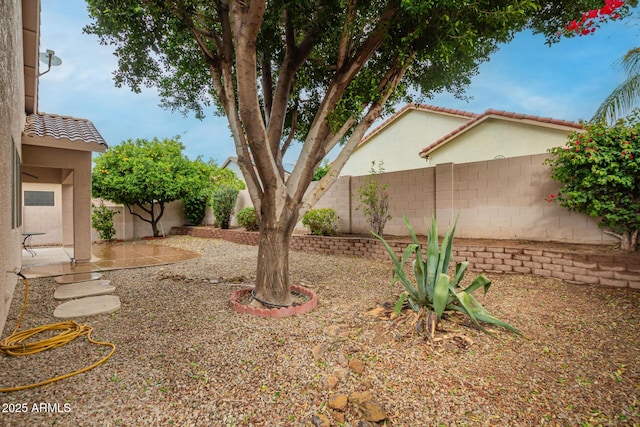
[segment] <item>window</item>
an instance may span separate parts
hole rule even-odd
[[[55,199],[53,191],[24,191],[24,206],[55,206]]]
[[[14,140],[12,136],[11,141],[11,172],[12,216],[12,228],[14,229],[22,226],[22,191],[21,168],[21,160]]]

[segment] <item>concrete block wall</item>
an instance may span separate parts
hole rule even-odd
[[[557,241],[571,243],[608,244],[616,241],[610,236],[605,234],[597,225],[597,220],[568,210],[546,200],[549,194],[557,193],[560,185],[550,178],[550,168],[543,164],[547,154],[542,154],[460,164],[447,163],[421,169],[387,173],[378,176],[378,184],[386,186],[390,197],[390,213],[393,217],[385,226],[385,234],[403,236],[409,235],[402,219],[404,213],[418,234],[427,234],[426,220],[434,213],[441,234],[459,217],[456,236],[463,238],[513,239],[543,241]],[[365,182],[366,177],[342,177],[319,201],[315,207],[333,207],[340,216],[338,231],[342,233],[369,234],[368,221],[358,207],[358,190]]]
[[[416,232],[422,235],[426,234],[431,215],[435,214],[440,234],[450,227],[459,214],[456,236],[460,238],[529,240],[538,241],[556,241],[570,243],[609,244],[616,241],[597,226],[597,220],[568,210],[545,200],[548,195],[558,191],[559,185],[550,178],[550,169],[542,164],[547,155],[542,154],[460,164],[447,163],[420,169],[380,174],[377,178],[380,185],[386,185],[390,198],[390,213],[392,217],[385,227],[385,235],[407,236],[408,232],[402,218],[405,214]],[[358,191],[365,183],[366,176],[355,177],[345,176],[338,179],[313,208],[334,208],[339,216],[338,233],[369,235],[369,224],[367,219],[359,208]],[[165,232],[186,223],[181,201],[168,204],[162,223]],[[152,235],[150,225],[127,213],[125,239]],[[300,222],[296,229],[305,230]]]

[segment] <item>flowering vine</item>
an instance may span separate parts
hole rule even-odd
[[[602,8],[590,10],[582,14],[581,19],[579,20],[574,20],[564,27],[564,35],[570,37],[577,35],[581,36],[591,34],[597,29],[599,24],[612,20],[619,20],[626,12],[626,3],[622,0],[605,0],[605,4]]]

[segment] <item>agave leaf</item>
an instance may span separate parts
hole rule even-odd
[[[403,220],[406,226],[407,227],[413,242],[416,244],[419,244],[419,241],[414,230],[407,217],[403,213]]]
[[[435,285],[434,291],[433,306],[434,311],[437,315],[438,319],[440,319],[449,299],[449,293],[450,277],[445,274],[440,274],[438,280]]]
[[[474,310],[473,304],[469,294],[464,291],[459,291],[461,292],[454,293],[459,304],[459,308],[463,310],[458,310],[469,316],[476,326],[486,332],[484,328],[480,325],[475,315]]]
[[[483,275],[482,274],[477,277],[474,280],[464,291],[470,294],[480,287],[484,287],[484,294],[486,294],[490,287],[491,283],[491,281]]]
[[[438,244],[438,240],[437,225],[433,216],[431,226],[428,230],[428,240],[426,253],[427,263],[426,275],[427,277],[427,287],[429,298],[433,299],[433,289],[437,276],[436,272],[440,255]]]
[[[420,308],[416,303],[410,296],[408,300],[407,298],[407,302],[408,302],[410,307],[416,312],[419,312],[420,310]]]
[[[394,307],[393,312],[397,315],[399,315],[402,310],[403,305],[408,295],[408,293],[406,292],[402,292],[399,297]]]
[[[487,323],[495,325],[500,326],[517,334],[522,336],[521,332],[516,329],[505,322],[500,320],[494,316],[487,310],[471,295],[467,294],[472,307],[472,312],[476,319],[483,321]],[[488,332],[483,327],[482,329],[486,332]]]
[[[476,313],[476,318],[481,321],[495,325],[501,327],[517,334],[518,336],[523,334],[518,330],[507,323],[498,319],[490,314],[484,313]]]
[[[447,274],[453,250],[453,241],[459,215],[456,218],[456,219],[452,228],[448,230],[444,237],[441,247],[441,258],[440,273],[444,273]]]
[[[466,270],[469,264],[469,262],[465,261],[460,263],[456,264],[454,279],[452,283],[451,281],[451,286],[454,288],[458,287],[460,282],[464,277]]]
[[[410,294],[415,294],[417,298],[417,292],[410,280],[407,277],[404,271],[403,266],[398,259],[395,253],[388,243],[380,236],[375,233],[372,234],[381,241],[385,247],[389,254],[393,262],[394,266],[394,274],[401,282],[405,288]],[[402,258],[405,259],[405,255],[408,258],[416,245],[412,244],[406,248]]]

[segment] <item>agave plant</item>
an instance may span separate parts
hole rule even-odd
[[[435,218],[432,217],[431,226],[428,230],[428,240],[425,254],[409,220],[403,215],[404,221],[409,231],[413,242],[407,246],[400,260],[386,241],[380,235],[374,234],[384,245],[392,259],[394,264],[394,283],[399,280],[404,286],[405,290],[400,296],[395,308],[398,313],[405,301],[417,312],[423,309],[434,312],[438,321],[446,310],[455,310],[468,316],[482,331],[489,332],[480,325],[480,321],[502,327],[520,335],[519,331],[508,324],[496,318],[489,312],[473,297],[472,293],[481,288],[487,293],[491,283],[482,273],[467,287],[463,289],[461,283],[469,263],[465,261],[457,264],[452,278],[448,275],[449,265],[452,259],[453,241],[457,220],[452,228],[445,233],[440,248],[438,244],[438,233]],[[415,279],[415,286],[406,273],[404,267],[413,254],[415,258],[412,262]]]

